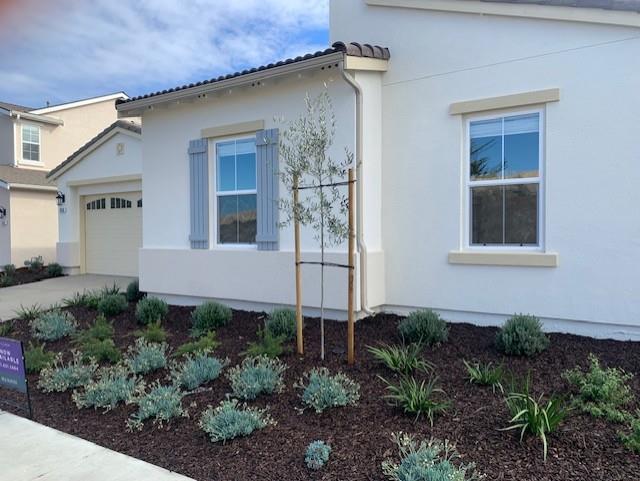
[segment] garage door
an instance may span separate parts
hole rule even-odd
[[[88,196],[84,197],[85,221],[85,264],[87,273],[130,276],[138,276],[138,250],[142,244],[142,201],[140,192],[129,192]]]

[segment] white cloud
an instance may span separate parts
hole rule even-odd
[[[326,47],[326,32],[328,21],[328,0],[185,0],[57,0],[54,7],[37,7],[25,1],[22,8],[7,15],[0,22],[0,62],[3,70],[0,79],[0,98],[7,101],[40,105],[46,100],[57,102],[122,90],[134,95],[213,77],[225,73]]]

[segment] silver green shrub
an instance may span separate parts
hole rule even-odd
[[[196,307],[191,316],[192,320],[192,334],[197,337],[207,333],[229,323],[232,317],[232,310],[227,306],[226,306],[217,302],[208,301]]]
[[[139,379],[131,374],[131,372],[123,365],[101,368],[97,374],[98,380],[92,380],[84,386],[84,390],[75,390],[72,397],[78,408],[84,408],[93,407],[94,409],[103,408],[108,411],[114,408],[120,403],[130,403],[136,393],[140,388],[138,384]]]
[[[231,385],[233,396],[245,400],[253,400],[262,394],[272,394],[277,392],[281,392],[284,386],[283,381],[283,374],[287,367],[284,363],[276,358],[271,358],[264,355],[261,356],[245,358],[241,364],[230,369],[227,375]]]
[[[539,353],[547,349],[550,343],[549,338],[543,333],[541,321],[536,317],[531,315],[517,314],[508,319],[496,335],[496,345],[498,349],[508,355],[525,356],[531,356]]]
[[[138,323],[146,325],[164,320],[168,313],[168,305],[164,300],[153,297],[147,297],[142,299],[137,303],[135,312]]]
[[[189,354],[185,355],[184,361],[180,363],[176,362],[172,363],[170,376],[173,382],[177,385],[188,390],[192,390],[208,382],[218,378],[223,368],[230,362],[227,358],[223,360],[209,355],[209,353],[205,351],[193,355]]]
[[[182,400],[185,394],[175,385],[162,385],[157,382],[151,386],[149,392],[143,391],[132,401],[138,406],[138,410],[133,414],[127,422],[127,427],[131,430],[142,430],[144,421],[148,419],[153,419],[154,424],[161,426],[171,419],[183,416],[189,416],[182,406]]]
[[[67,336],[75,332],[77,325],[76,321],[72,314],[66,311],[56,310],[52,310],[43,313],[30,322],[32,333],[35,338],[44,341],[54,341]]]
[[[318,470],[324,466],[328,460],[331,452],[331,447],[321,440],[317,440],[309,444],[306,450],[305,457],[305,463],[308,468],[314,470]]]
[[[439,314],[429,309],[424,310],[418,310],[411,313],[397,325],[400,337],[409,342],[418,342],[429,346],[447,341],[448,335],[448,328],[446,322],[441,318]]]
[[[265,324],[267,330],[275,337],[283,336],[286,340],[290,340],[296,337],[296,311],[288,308],[276,308],[269,314]]]
[[[129,346],[124,362],[133,373],[138,374],[146,374],[159,369],[166,367],[167,363],[167,355],[168,345],[165,343],[153,343],[149,342],[144,338],[138,338],[133,346]]]
[[[318,414],[329,408],[356,405],[360,396],[359,391],[360,385],[341,372],[331,376],[328,368],[314,368],[304,375],[296,385],[296,387],[303,389],[301,397],[303,402],[307,407],[312,407]]]
[[[269,425],[276,424],[271,417],[267,414],[265,409],[252,408],[248,407],[244,404],[240,405],[236,399],[222,401],[216,408],[209,407],[203,414],[200,420],[199,425],[209,436],[212,442],[224,442],[231,439],[250,435],[253,431],[261,429]]]
[[[63,360],[62,354],[58,354],[52,364],[41,370],[38,386],[43,392],[61,392],[86,385],[91,381],[97,369],[97,364],[93,359],[83,362],[82,358],[82,354],[77,351],[72,351],[73,358],[69,363],[65,364]]]

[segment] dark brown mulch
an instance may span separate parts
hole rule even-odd
[[[327,322],[328,356],[324,364],[332,370],[342,370],[361,383],[361,399],[358,406],[330,410],[320,415],[308,410],[300,414],[299,391],[292,386],[307,369],[319,365],[319,327],[316,319],[307,319],[305,332],[306,357],[300,358],[293,354],[283,357],[289,367],[286,373],[286,390],[281,394],[257,400],[254,405],[268,407],[277,424],[243,439],[236,439],[224,445],[211,443],[197,425],[200,414],[208,404],[217,405],[230,390],[228,381],[223,377],[209,384],[205,390],[184,398],[191,417],[179,419],[161,430],[149,424],[139,433],[128,433],[124,423],[135,407],[123,406],[105,414],[91,410],[78,410],[72,402],[70,393],[44,394],[32,388],[35,421],[200,480],[383,480],[380,465],[385,457],[397,454],[389,434],[399,431],[414,433],[423,438],[435,437],[454,441],[467,462],[473,461],[490,480],[553,481],[640,480],[640,457],[625,450],[617,438],[618,426],[574,412],[550,438],[549,459],[543,463],[541,443],[533,437],[519,443],[517,433],[497,430],[507,425],[508,414],[501,396],[467,382],[462,359],[501,362],[521,376],[531,370],[535,391],[566,393],[567,387],[560,375],[563,370],[585,363],[589,352],[597,354],[605,364],[618,366],[636,375],[632,383],[635,394],[640,394],[640,343],[610,341],[560,334],[551,335],[551,348],[534,359],[507,358],[497,353],[493,345],[495,329],[464,324],[452,324],[448,343],[427,351],[426,356],[434,364],[453,407],[447,414],[437,419],[433,428],[424,419],[417,422],[383,401],[384,386],[378,375],[389,377],[390,373],[375,363],[365,349],[366,344],[395,340],[397,316],[380,315],[357,323],[357,364],[351,368],[344,363],[346,323]],[[232,324],[219,330],[220,347],[216,353],[239,363],[239,355],[261,324],[263,314],[235,311]],[[304,467],[303,458],[307,443],[319,439],[329,442],[333,448],[330,460],[323,470],[311,473]],[[187,340],[191,308],[171,307],[166,327],[171,334],[170,344],[174,347]],[[129,311],[115,318],[116,342],[121,349],[134,341],[133,305]],[[73,308],[73,312],[83,325],[96,316],[94,312]],[[17,338],[31,339],[25,324],[17,326]],[[67,350],[67,341],[59,341],[47,347],[53,350]],[[30,385],[36,386],[37,376],[29,376]]]
[[[0,273],[0,288],[36,282],[46,279],[51,278],[47,271],[46,267],[35,271],[25,267],[16,269],[16,273],[10,278],[10,280],[7,285],[2,285],[5,278],[5,273]]]

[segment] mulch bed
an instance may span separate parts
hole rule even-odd
[[[498,431],[507,425],[509,416],[502,397],[485,388],[469,384],[462,359],[500,362],[521,376],[530,371],[536,393],[567,393],[567,386],[560,376],[565,369],[585,364],[589,352],[598,355],[605,365],[618,366],[636,375],[632,383],[635,394],[640,395],[640,343],[600,340],[564,334],[551,334],[551,348],[533,359],[503,357],[493,346],[496,329],[462,324],[452,324],[448,343],[426,351],[426,358],[435,365],[442,385],[453,405],[449,412],[436,420],[432,429],[427,420],[416,421],[383,401],[384,385],[377,375],[390,377],[390,373],[374,362],[364,347],[381,341],[395,342],[398,317],[391,315],[379,315],[357,323],[357,364],[351,367],[345,364],[346,323],[328,322],[326,326],[328,358],[323,364],[333,370],[342,370],[361,384],[361,399],[357,407],[338,408],[319,414],[307,409],[300,415],[301,401],[293,385],[308,368],[319,366],[319,324],[317,319],[307,319],[305,330],[306,355],[303,359],[293,354],[282,357],[289,367],[285,374],[286,388],[282,394],[256,400],[253,405],[268,408],[277,425],[225,444],[213,444],[197,426],[200,413],[209,405],[217,405],[231,389],[225,376],[209,384],[205,390],[186,396],[184,403],[192,417],[179,419],[160,429],[152,426],[150,420],[141,432],[128,433],[124,423],[135,410],[135,406],[121,406],[105,414],[90,409],[78,410],[71,400],[71,393],[45,394],[36,389],[37,375],[29,376],[35,421],[199,480],[334,480],[338,481],[383,480],[380,465],[386,457],[398,455],[389,434],[399,431],[413,433],[422,438],[448,439],[456,443],[466,462],[475,462],[479,470],[492,480],[541,481],[640,480],[640,457],[624,449],[617,437],[618,426],[574,411],[551,437],[547,463],[542,461],[542,447],[538,439],[531,437],[519,442],[519,433]],[[235,311],[232,323],[217,332],[222,343],[215,355],[229,357],[234,364],[241,360],[240,354],[262,324],[264,314]],[[170,343],[173,348],[187,340],[191,308],[172,306],[165,327],[171,335]],[[328,465],[318,472],[308,472],[303,461],[306,445],[317,438],[327,441],[333,449]],[[117,345],[122,349],[134,342],[133,305],[128,311],[114,318]],[[85,325],[97,315],[88,309],[71,308],[81,325]],[[18,324],[13,336],[29,342],[30,335],[26,324]],[[61,352],[69,347],[65,340],[49,344],[48,349]]]
[[[11,283],[7,286],[3,286],[1,281],[0,284],[0,288],[4,287],[8,287],[14,285],[18,285],[36,282],[46,279],[51,278],[47,271],[46,267],[35,271],[30,269],[26,267],[22,267],[17,269],[15,274],[11,278]],[[5,274],[0,272],[0,281],[4,278]]]

